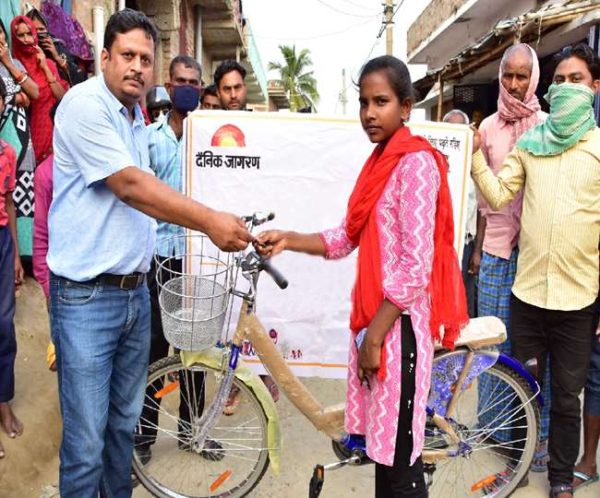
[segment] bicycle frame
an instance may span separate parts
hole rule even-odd
[[[344,414],[345,408],[344,403],[326,407],[322,406],[291,370],[273,343],[264,327],[254,312],[253,307],[244,301],[242,305],[236,330],[232,340],[233,348],[241,348],[244,340],[250,341],[265,367],[274,378],[279,388],[294,405],[314,426],[318,430],[323,432],[335,440],[341,440],[343,436]]]
[[[345,403],[329,406],[323,406],[294,374],[274,344],[254,311],[258,271],[251,271],[246,277],[250,283],[250,291],[246,293],[233,292],[243,299],[237,326],[232,341],[232,351],[229,367],[235,369],[244,340],[250,342],[264,366],[273,377],[279,388],[299,411],[311,422],[316,429],[323,432],[333,440],[340,441],[345,437],[344,426]],[[449,422],[456,408],[458,400],[463,391],[473,360],[479,349],[501,343],[506,339],[506,331],[501,321],[493,317],[485,317],[472,320],[471,333],[464,334],[465,338],[456,345],[468,350],[464,365],[457,380],[453,386],[453,392],[444,417],[437,414],[431,408],[427,408],[428,415],[436,426],[447,435],[452,443],[452,447],[445,449],[425,449],[422,454],[423,462],[432,463],[448,458],[467,455],[470,451],[470,447],[462,441]],[[521,367],[516,370],[523,375],[532,386],[538,383]],[[500,361],[505,362],[505,355],[501,355]],[[487,329],[492,334],[481,333]]]

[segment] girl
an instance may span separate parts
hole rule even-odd
[[[316,234],[275,231],[264,232],[257,237],[257,248],[266,257],[288,250],[323,256],[329,259],[342,258],[359,247],[357,275],[352,296],[350,327],[353,332],[350,345],[345,429],[350,433],[366,435],[368,455],[376,462],[376,498],[427,496],[421,459],[434,339],[439,339],[440,326],[445,326],[444,346],[452,347],[461,326],[468,321],[464,289],[453,243],[453,222],[445,158],[422,137],[413,136],[404,124],[408,120],[412,105],[412,87],[407,67],[399,60],[389,55],[370,60],[363,68],[359,78],[361,124],[371,142],[378,144],[362,169],[349,201],[346,218],[340,227]],[[358,333],[366,328],[366,333],[359,347],[355,342]]]

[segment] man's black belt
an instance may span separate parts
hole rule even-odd
[[[105,285],[116,286],[123,290],[134,290],[144,283],[146,273],[135,272],[130,274],[124,275],[110,274],[106,273],[98,275],[96,278],[91,280],[90,283],[100,283]]]

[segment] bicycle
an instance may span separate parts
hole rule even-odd
[[[249,495],[264,475],[270,462],[277,466],[280,447],[276,410],[271,396],[257,376],[239,361],[240,350],[250,344],[279,387],[297,409],[332,440],[333,451],[340,460],[328,465],[316,465],[309,487],[309,496],[317,498],[323,487],[325,471],[345,466],[370,463],[363,437],[343,433],[344,405],[323,407],[291,371],[255,313],[258,279],[265,270],[283,290],[288,282],[273,266],[251,250],[232,257],[218,252],[210,255],[192,254],[187,260],[199,259],[216,270],[198,275],[174,272],[167,282],[180,279],[170,290],[160,281],[161,296],[176,295],[163,298],[161,309],[166,336],[168,323],[173,336],[166,338],[177,347],[190,350],[194,325],[202,338],[194,347],[208,348],[198,353],[183,353],[159,360],[149,367],[148,386],[155,386],[153,397],[146,396],[146,406],[157,411],[157,423],[150,428],[157,433],[152,448],[152,459],[142,462],[139,453],[134,451],[133,468],[139,480],[153,495],[160,497],[239,497]],[[493,317],[475,318],[462,333],[454,352],[436,348],[427,412],[426,441],[422,456],[425,464],[425,477],[431,496],[509,496],[527,476],[538,440],[540,389],[534,377],[516,360],[489,349],[507,338],[502,321]],[[238,321],[231,343],[217,347],[227,307],[222,297],[240,296],[242,302]],[[239,403],[233,416],[222,413],[232,388],[238,391]],[[478,395],[477,383],[486,376],[495,381],[493,391],[484,399]],[[273,215],[244,217],[250,230],[270,220]],[[183,422],[179,415],[180,403],[186,403],[191,419]],[[242,292],[236,286],[239,272],[248,283],[248,289]],[[494,417],[485,424],[480,420],[495,410]],[[201,383],[190,381],[194,373]]]

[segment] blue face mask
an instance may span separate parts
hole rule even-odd
[[[183,113],[190,112],[198,108],[200,95],[200,90],[198,87],[190,85],[173,85],[173,94],[172,105],[178,112]]]

